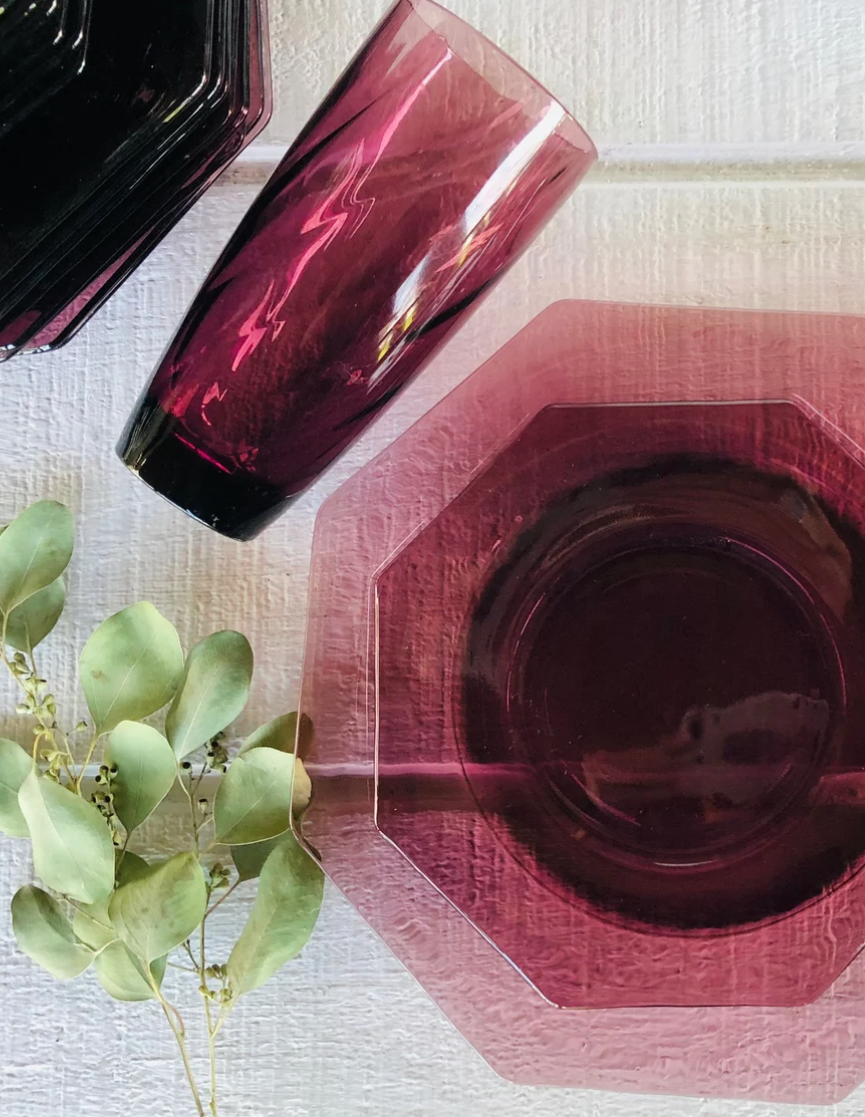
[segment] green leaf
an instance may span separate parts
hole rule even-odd
[[[165,862],[150,866],[142,877],[118,888],[108,905],[111,920],[121,939],[138,958],[147,963],[165,955],[188,938],[199,925],[206,911],[207,893],[204,875],[196,857],[192,852],[178,854]]]
[[[118,864],[117,873],[117,882],[119,886],[138,880],[144,879],[148,874],[150,867],[147,861],[138,855],[128,851],[124,853],[117,852],[117,859]]]
[[[295,818],[299,818],[305,811],[309,805],[312,794],[312,784],[302,760],[297,757],[294,768],[292,790],[292,813]]]
[[[173,696],[183,671],[183,656],[178,636],[173,626],[149,602],[140,602],[125,609],[104,621],[90,637],[81,653],[80,672],[85,696],[98,734],[109,732],[122,721],[142,719],[162,708]]]
[[[86,903],[93,903],[108,896],[114,887],[114,848],[108,824],[96,807],[50,779],[40,776],[32,769],[19,790],[19,804],[30,831],[36,872],[46,886],[58,892]]]
[[[286,834],[282,834],[277,837],[250,844],[231,846],[231,855],[241,882],[258,878],[266,861],[270,855],[286,838]],[[310,779],[301,760],[295,759],[294,780],[292,791],[292,812],[296,818],[303,813],[309,804],[312,787]]]
[[[99,920],[95,931],[103,937],[110,936],[94,960],[93,966],[102,987],[113,998],[120,1001],[133,1002],[152,1000],[156,996],[147,978],[144,965],[118,938],[108,915],[109,902],[89,906],[89,913],[94,920]],[[147,862],[129,851],[118,855],[117,881],[119,886],[146,877],[150,868]],[[163,956],[152,963],[150,969],[158,988],[162,985],[168,957]],[[84,937],[77,931],[77,915],[72,927],[80,937]]]
[[[286,839],[286,834],[261,842],[231,847],[231,856],[238,873],[241,882],[258,878],[266,861],[272,852]]]
[[[132,831],[144,822],[168,794],[177,776],[177,764],[175,756],[167,740],[155,728],[133,721],[122,721],[112,732],[106,754],[106,763],[117,767],[117,773],[112,779],[115,812],[127,831]]]
[[[92,960],[94,953],[76,939],[68,920],[55,900],[48,893],[35,886],[29,885],[20,889],[13,898],[11,906],[13,931],[20,949],[34,961],[61,981],[71,979],[86,971]]]
[[[100,951],[113,942],[117,941],[117,934],[110,922],[107,901],[101,901],[95,904],[88,904],[75,911],[73,918],[72,926],[75,936],[94,952]]]
[[[18,800],[18,793],[22,784],[33,769],[33,762],[26,752],[14,742],[0,737],[0,832],[12,837],[29,837],[29,830]]]
[[[321,869],[311,857],[303,851],[294,838],[290,836],[281,842],[267,860],[261,872],[257,895],[247,923],[228,960],[227,971],[234,999],[259,987],[302,949],[313,931],[322,903],[324,878]]]
[[[292,712],[275,719],[252,733],[241,746],[238,755],[244,755],[254,748],[267,747],[288,753],[294,753],[296,742],[298,747],[298,753],[303,759],[308,755],[314,740],[313,722],[305,713],[300,720],[300,732],[298,741],[297,723],[298,719],[298,712]]]
[[[240,845],[263,841],[285,832],[289,829],[294,766],[294,757],[270,748],[262,747],[251,751],[246,756],[235,758],[220,783],[214,802],[214,820],[216,840],[229,845]]]
[[[11,611],[7,623],[7,643],[17,650],[29,654],[47,637],[57,624],[64,608],[66,596],[65,584],[61,577],[42,589],[38,591]]]
[[[109,913],[109,896],[95,903],[82,905],[76,909],[72,924],[73,930],[78,939],[95,951],[100,951],[118,938],[117,933],[112,924]],[[129,851],[122,854],[117,852],[117,884],[121,885],[140,878],[146,874],[149,867],[146,861]]]
[[[74,544],[74,524],[72,515],[64,505],[50,501],[41,501],[24,510],[0,535],[0,612],[8,613],[18,605],[59,578],[67,567],[72,555]]]
[[[183,677],[166,719],[166,734],[178,759],[182,760],[228,726],[242,711],[246,704],[253,670],[253,654],[247,639],[239,633],[226,630],[210,635],[193,648],[188,656]]]
[[[94,960],[94,969],[105,992],[114,999],[125,1002],[141,1002],[155,999],[156,995],[146,976],[144,965],[122,942],[115,941],[99,953]],[[168,960],[164,957],[154,961],[150,967],[157,987],[161,986]]]

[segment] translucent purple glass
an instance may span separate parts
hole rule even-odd
[[[180,8],[167,0],[122,9],[110,0],[70,0],[66,12],[85,6],[88,54],[82,59],[84,32],[78,36],[73,68],[61,88],[40,79],[38,98],[0,69],[0,100],[7,92],[25,98],[26,120],[0,130],[0,164],[16,167],[0,218],[0,361],[18,352],[54,348],[69,339],[169,230],[246,143],[262,129],[270,111],[265,0],[191,0]],[[25,40],[17,54],[36,67],[35,46],[40,23],[24,23]],[[53,53],[66,59],[72,46],[61,37]]]
[[[263,190],[219,260],[170,346],[120,444],[121,457],[143,480],[209,526],[237,538],[250,538],[308,486],[360,434],[518,256],[578,182],[596,157],[593,146],[579,125],[551,96],[492,44],[431,0],[399,0],[344,74]]]
[[[572,1007],[656,1004],[802,1004],[821,994],[860,947],[865,927],[857,889],[836,891],[831,902],[834,966],[818,965],[828,910],[816,902],[860,867],[865,849],[858,796],[865,788],[865,598],[855,580],[865,567],[861,525],[836,514],[861,476],[858,465],[794,403],[548,406],[376,577],[379,772],[400,771],[410,751],[417,773],[454,770],[454,788],[468,793],[469,813],[444,825],[448,810],[419,809],[411,776],[378,783],[379,828],[556,1004]],[[800,943],[795,967],[788,964],[790,940]]]
[[[323,506],[316,530],[302,708],[316,723],[316,741],[308,760],[316,793],[302,833],[330,876],[497,1071],[519,1082],[824,1103],[844,1097],[865,1075],[865,838],[861,824],[865,787],[865,410],[854,390],[865,369],[865,323],[854,318],[563,302],[550,308]]]
[[[139,167],[133,204],[125,205],[120,220],[107,236],[77,254],[73,268],[61,264],[59,280],[50,289],[54,307],[63,307],[51,318],[47,288],[42,293],[43,310],[39,332],[28,331],[24,352],[50,350],[65,344],[141,263],[179,219],[190,208],[246,145],[252,142],[268,122],[272,108],[266,12],[263,0],[246,0],[239,9],[242,16],[237,39],[224,41],[230,64],[217,87],[221,92],[208,99],[208,111],[195,129],[188,129],[181,149],[164,158],[152,153],[147,165]],[[86,287],[73,300],[68,302],[70,289],[92,276]]]

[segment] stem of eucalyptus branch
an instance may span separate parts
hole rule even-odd
[[[80,795],[81,786],[86,773],[86,770],[92,758],[99,740],[100,733],[96,732],[90,742],[86,756],[74,784],[74,790]]]
[[[71,751],[67,734],[58,725],[54,717],[50,726],[39,715],[38,720],[45,736],[52,741],[54,746],[60,754],[62,766],[71,787],[74,783],[74,759]],[[29,652],[30,669],[33,677],[39,678],[34,650],[30,647]],[[5,656],[6,643],[4,634],[3,647]],[[61,739],[59,743],[57,737],[58,733]],[[34,745],[34,757],[36,752],[36,745]],[[20,685],[20,680],[16,674],[16,677]],[[62,743],[62,749],[57,746]],[[39,739],[37,733],[37,745]]]
[[[152,974],[150,966],[144,966],[148,981],[160,1005],[178,1046],[189,1086],[192,1093],[197,1112],[197,1117],[207,1117],[191,1065],[185,1039],[185,1025],[177,1009],[166,1000]],[[172,1012],[177,1021],[172,1016]]]
[[[209,1000],[205,999],[205,1008],[208,1036],[209,1054],[211,1081],[211,1099],[210,1104],[212,1117],[218,1117],[217,1100],[217,1087],[215,1034]]]
[[[241,882],[240,878],[238,877],[233,884],[229,886],[220,899],[211,905],[206,912],[205,919],[211,915],[218,907],[228,899]]]
[[[206,924],[207,914],[205,914],[200,925],[200,965],[199,969],[200,991],[204,1004],[206,1023],[208,1035],[208,1043],[210,1074],[210,1105],[212,1117],[218,1117],[217,1102],[217,1066],[216,1061],[215,1038],[210,1001],[210,990],[207,982],[206,963]]]
[[[193,776],[189,773],[189,787],[186,786],[183,777],[183,770],[181,769],[178,775],[178,782],[189,803],[192,833],[196,855],[200,857],[200,847],[199,838],[198,821],[195,810],[195,801],[194,796],[196,788],[193,787]]]
[[[67,736],[59,727],[54,719],[49,723],[41,714],[36,713],[38,727],[34,732],[32,755],[35,762],[38,758],[39,744],[42,739],[49,741],[60,755],[63,768],[72,786],[78,790],[71,767],[74,763]],[[7,646],[9,613],[2,613],[2,631],[0,631],[0,659],[21,689],[30,697],[30,693],[20,675],[14,668],[8,657]],[[29,655],[31,675],[34,679],[38,678],[35,657],[31,648]],[[58,742],[57,737],[58,732],[63,742]]]

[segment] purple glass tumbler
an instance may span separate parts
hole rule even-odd
[[[595,146],[572,116],[526,72],[470,26],[430,0],[398,0],[335,86],[261,192],[199,292],[120,440],[120,457],[147,484],[214,530],[238,539],[252,538],[273,520],[349,446],[428,359],[528,245],[596,160]]]

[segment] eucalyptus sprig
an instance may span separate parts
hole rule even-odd
[[[92,969],[106,993],[120,1002],[156,1001],[176,1039],[198,1117],[218,1117],[216,1040],[239,998],[258,988],[301,950],[314,928],[322,902],[323,874],[294,838],[290,823],[301,816],[311,797],[311,783],[295,749],[297,714],[283,715],[251,734],[233,756],[223,734],[246,706],[253,672],[253,653],[246,638],[235,631],[214,632],[184,655],[174,626],[148,602],[137,603],[108,618],[92,633],[80,655],[80,680],[91,718],[67,731],[59,720],[57,702],[36,664],[35,649],[54,629],[66,603],[63,577],[73,553],[73,519],[66,507],[46,500],[24,510],[0,535],[0,658],[22,693],[17,710],[33,727],[28,747],[0,738],[0,832],[31,841],[34,869],[41,883],[23,886],[12,899],[12,926],[20,949],[52,975],[66,981]],[[168,965],[189,973],[201,996],[209,1046],[210,1077],[208,1110],[192,1070],[185,1022],[162,988]],[[188,842],[167,859],[150,863],[132,849],[137,831],[176,787],[188,804]],[[243,882],[258,880],[257,893],[246,924],[226,959],[214,961],[208,949],[207,920]]]

